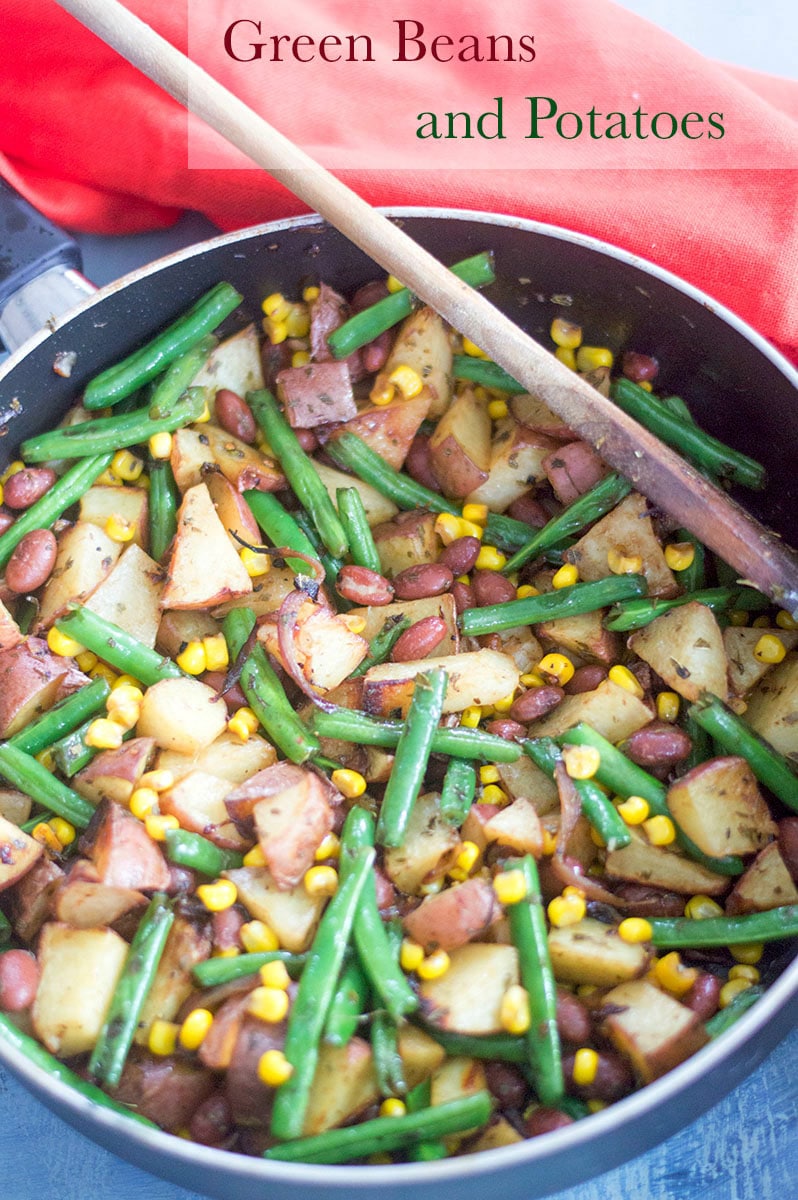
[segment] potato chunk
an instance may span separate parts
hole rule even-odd
[[[443,1029],[468,1034],[493,1034],[501,1031],[500,1009],[502,998],[507,988],[519,981],[518,959],[515,947],[501,944],[470,943],[451,952],[449,970],[438,979],[421,981],[420,990],[423,1009],[433,1023]]]
[[[702,691],[710,691],[725,701],[728,695],[727,676],[727,664],[722,635],[715,616],[709,608],[694,600],[664,614],[631,636],[629,640],[630,649],[651,666],[672,689],[690,701],[697,701]]]
[[[131,634],[148,647],[154,647],[161,616],[159,605],[163,579],[161,569],[134,541],[124,552],[109,574],[99,585],[85,603],[85,607]]]
[[[411,895],[416,894],[424,881],[440,876],[452,862],[460,840],[457,830],[443,819],[440,813],[440,796],[436,793],[428,793],[418,798],[413,808],[403,844],[399,847],[386,850],[384,858],[385,871],[393,883],[403,891]]]
[[[175,678],[162,680],[148,688],[143,698],[137,731],[140,736],[151,737],[160,748],[190,755],[198,754],[223,732],[227,723],[227,710],[224,701],[208,686],[193,678]]]
[[[43,847],[16,825],[0,815],[0,892],[14,884],[31,869],[43,852]]]
[[[746,871],[737,881],[726,902],[726,911],[730,914],[766,911],[780,906],[798,904],[798,889],[785,863],[777,842],[772,842],[760,852]]]
[[[429,441],[430,456],[434,472],[447,496],[462,499],[478,489],[488,478],[491,462],[491,423],[486,404],[469,389],[457,396],[439,421]]]
[[[744,719],[760,736],[764,738],[777,750],[798,764],[798,655],[792,654],[769,672],[750,695]]]
[[[577,565],[582,579],[591,582],[611,575],[607,554],[614,550],[628,556],[640,556],[642,563],[641,570],[647,580],[650,595],[664,598],[676,596],[680,592],[674,576],[668,567],[661,546],[655,535],[645,499],[640,493],[633,492],[599,521],[565,553],[566,560]]]
[[[302,884],[287,890],[279,888],[267,868],[245,867],[224,872],[225,877],[230,879],[236,884],[239,898],[252,917],[263,921],[270,926],[285,949],[293,953],[299,953],[309,948],[326,901],[324,896],[310,896]]]
[[[199,609],[252,592],[252,582],[230,541],[211,499],[207,486],[203,483],[188,489],[179,510],[177,530],[168,567],[167,579],[160,601],[162,609]]]
[[[654,719],[652,712],[641,699],[608,679],[604,679],[595,690],[566,697],[552,712],[530,725],[530,737],[557,737],[579,722],[587,723],[603,736],[614,743],[622,741]]]
[[[550,929],[548,940],[553,972],[560,982],[609,986],[641,976],[648,965],[649,955],[645,945],[638,943],[627,943],[619,937],[616,928],[590,918],[586,918],[574,924]]]
[[[32,1012],[33,1025],[37,1036],[51,1053],[67,1058],[89,1051],[93,1048],[101,1030],[128,952],[128,944],[110,928],[76,929],[62,923],[48,923],[42,930],[39,946],[40,981]]]
[[[687,895],[702,894],[713,896],[725,892],[729,885],[729,878],[716,873],[667,847],[661,847],[650,844],[644,835],[631,828],[631,841],[627,846],[607,852],[605,864],[606,872],[610,877],[660,888]]]
[[[612,989],[604,998],[604,1005],[617,1006],[623,1010],[606,1017],[602,1027],[604,1033],[618,1050],[628,1058],[637,1077],[643,1083],[651,1082],[694,1054],[710,1040],[697,1014],[672,997],[643,980],[634,980]]]
[[[434,659],[434,665],[446,670],[448,677],[447,689],[443,709],[443,713],[460,712],[471,706],[492,704],[513,693],[518,684],[520,673],[513,659],[503,653],[484,649]],[[399,663],[383,663],[369,669],[364,678],[362,706],[368,714],[386,716],[400,708],[405,714],[413,694],[415,676],[430,669],[430,660],[423,659]]]
[[[744,855],[758,851],[777,834],[777,829],[766,803],[759,790],[755,776],[745,759],[734,757],[712,759],[697,766],[676,782],[668,792],[668,806],[676,821],[705,854],[716,857],[732,854]]]

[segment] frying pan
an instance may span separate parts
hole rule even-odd
[[[583,236],[517,218],[443,210],[401,209],[388,214],[437,257],[450,263],[490,246],[496,254],[498,280],[489,290],[490,299],[544,343],[552,317],[563,314],[584,327],[587,343],[640,350],[661,359],[663,387],[687,397],[699,423],[765,463],[773,482],[767,491],[744,502],[787,538],[797,517],[795,456],[798,445],[797,374],[763,339],[703,294],[649,263]],[[392,1167],[317,1167],[265,1162],[203,1147],[137,1125],[93,1105],[1,1046],[0,1060],[46,1105],[92,1139],[139,1166],[191,1189],[230,1200],[297,1200],[312,1189],[325,1195],[406,1197],[454,1200],[520,1195],[532,1200],[599,1174],[645,1151],[703,1113],[751,1072],[796,1022],[791,1007],[798,992],[798,965],[786,950],[778,965],[783,968],[764,997],[728,1034],[652,1085],[591,1118],[550,1135],[475,1157]],[[239,323],[258,313],[261,298],[276,289],[294,295],[305,283],[321,279],[347,294],[380,272],[337,231],[311,215],[218,237],[152,264],[103,289],[33,337],[0,370],[0,467],[12,457],[20,440],[56,422],[88,379],[173,318],[219,279],[228,279],[246,298]],[[76,354],[70,379],[52,371],[57,354]],[[52,274],[70,251],[45,238]],[[70,286],[84,291],[72,260]]]

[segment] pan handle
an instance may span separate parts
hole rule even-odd
[[[8,350],[14,350],[51,320],[86,299],[96,289],[81,274],[82,259],[77,243],[42,216],[0,178],[0,337]]]

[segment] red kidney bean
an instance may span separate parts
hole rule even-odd
[[[523,1076],[517,1068],[509,1064],[498,1061],[489,1061],[484,1064],[485,1077],[488,1088],[502,1109],[521,1109],[524,1105],[529,1091],[528,1086]]]
[[[577,1046],[585,1045],[589,1041],[591,1033],[591,1024],[590,1015],[586,1007],[574,994],[563,989],[557,989],[557,1025],[560,1036],[563,1040]]]
[[[18,1012],[30,1007],[34,1001],[39,981],[39,966],[34,956],[28,950],[12,949],[0,955],[0,1012]]]
[[[449,545],[445,547],[440,556],[439,561],[451,569],[455,576],[466,574],[470,572],[475,564],[481,548],[481,543],[478,538],[470,536],[463,536],[452,541]]]
[[[779,850],[787,868],[794,881],[798,881],[798,817],[786,817],[778,823],[778,842]]]
[[[684,760],[691,752],[692,742],[688,734],[678,727],[667,722],[655,720],[631,734],[624,744],[624,751],[634,763],[647,768],[669,767]]]
[[[201,1103],[192,1116],[189,1125],[190,1138],[197,1143],[211,1146],[221,1144],[231,1134],[234,1124],[232,1111],[226,1096],[220,1091],[208,1097]]]
[[[454,579],[452,571],[441,563],[420,564],[407,568],[396,575],[393,581],[396,598],[400,600],[415,600],[439,595],[451,589]]]
[[[362,352],[363,366],[366,373],[375,373],[382,369],[389,356],[392,344],[392,337],[390,331],[385,331],[376,338],[364,346]]]
[[[631,1070],[620,1056],[611,1051],[599,1051],[596,1075],[592,1083],[587,1085],[576,1085],[573,1081],[574,1053],[568,1053],[563,1056],[563,1071],[567,1091],[584,1099],[594,1099],[610,1102],[617,1100],[632,1090],[634,1082]]]
[[[706,1021],[718,1011],[720,992],[724,982],[717,976],[709,972],[701,972],[690,990],[681,998],[681,1002],[697,1014],[702,1021]]]
[[[557,1109],[540,1106],[531,1111],[525,1119],[525,1131],[528,1138],[536,1137],[565,1127],[573,1123],[574,1119],[564,1112]]]
[[[241,928],[245,921],[243,913],[237,907],[233,907],[212,914],[212,934],[214,947],[220,950],[241,949],[240,932]]]
[[[475,600],[478,607],[483,607],[503,603],[516,598],[516,589],[510,580],[495,571],[481,570],[473,572],[471,585]]]
[[[472,588],[468,585],[458,581],[454,581],[451,590],[455,605],[458,615],[467,610],[476,606]]]
[[[55,564],[57,553],[57,543],[54,534],[48,529],[36,529],[25,535],[14,550],[7,564],[5,579],[9,588],[19,594],[25,594],[35,591],[49,578]]]
[[[253,414],[244,399],[232,390],[227,388],[222,388],[217,391],[215,398],[216,415],[219,425],[229,434],[248,444],[254,443],[257,432],[257,427]]]
[[[598,664],[589,664],[576,669],[573,676],[565,686],[564,690],[569,696],[595,690],[608,675],[607,668]]]
[[[527,524],[534,528],[541,528],[548,523],[549,515],[541,503],[537,500],[531,491],[523,494],[512,502],[507,509],[507,514],[514,519]]]
[[[4,486],[4,502],[10,509],[23,510],[28,508],[38,500],[52,487],[56,480],[56,474],[52,469],[44,467],[32,467],[22,469],[9,477]]]
[[[527,723],[537,720],[556,708],[564,698],[565,693],[561,687],[554,685],[545,685],[540,687],[532,688],[517,698],[513,703],[510,709],[510,717],[515,721]]]
[[[381,606],[391,603],[394,597],[395,588],[384,576],[366,567],[347,564],[339,572],[335,585],[338,592],[343,598],[354,604]]]
[[[628,351],[623,354],[622,365],[622,373],[628,378],[637,383],[650,382],[656,378],[659,368],[659,364],[657,358],[632,351]]]
[[[383,278],[370,281],[358,288],[351,299],[350,306],[353,314],[371,306],[387,296],[389,291]]]
[[[641,884],[628,883],[618,885],[613,889],[618,897],[624,900],[627,906],[623,911],[629,916],[652,917],[680,917],[684,915],[685,897],[675,893]]]
[[[429,436],[422,434],[417,434],[413,440],[405,460],[405,469],[415,481],[434,491],[439,491],[439,483],[433,468],[429,447]]]
[[[519,738],[528,736],[525,726],[509,718],[499,718],[489,723],[486,727],[487,732],[507,740],[515,740]]]
[[[15,520],[15,515],[3,507],[0,507],[0,534],[5,533],[13,524]]]
[[[446,638],[448,630],[446,622],[440,617],[431,615],[416,622],[402,633],[393,647],[391,658],[393,662],[406,662],[424,658],[434,650]]]
[[[246,705],[247,701],[239,684],[235,684],[222,694],[230,715],[234,714],[239,708]],[[201,681],[218,692],[223,687],[225,679],[225,673],[220,671],[210,671],[202,674]]]
[[[301,448],[308,454],[312,453],[319,447],[319,440],[315,433],[309,429],[297,429],[294,431]]]

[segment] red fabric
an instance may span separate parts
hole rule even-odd
[[[589,170],[345,171],[340,174],[368,200],[378,204],[433,204],[522,215],[594,235],[653,260],[706,290],[783,347],[798,349],[798,226],[795,195],[798,172],[798,84],[709,61],[608,0],[521,0],[512,6],[515,28],[529,28],[561,70],[563,88],[588,80],[594,97],[611,96],[632,65],[644,60],[648,106],[675,110],[675,97],[704,71],[716,110],[748,112],[754,134],[777,145],[777,165],[768,170],[736,170],[723,140],[712,143],[712,168],[673,171],[613,169]],[[226,230],[303,211],[301,203],[262,171],[187,169],[187,119],[183,109],[49,0],[5,0],[3,18],[4,113],[0,127],[0,172],[48,216],[71,229],[102,233],[128,233],[171,224],[183,209],[198,209]],[[128,0],[129,6],[176,45],[186,48],[186,6],[154,0]],[[349,111],[360,106],[365,145],[390,131],[394,99],[387,88],[377,94],[345,96]],[[309,119],[328,103],[331,114],[342,112],[342,96],[328,93],[342,76],[315,70]],[[458,32],[464,0],[436,0],[434,15],[437,28]],[[312,0],[326,13],[347,11],[348,29],[357,29],[357,7],[335,0]],[[279,10],[273,10],[263,29],[279,30]],[[496,89],[506,87],[507,67],[497,66]],[[466,6],[471,12],[489,0],[475,0]],[[239,3],[237,16],[251,16]]]

